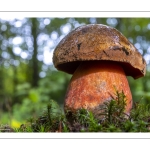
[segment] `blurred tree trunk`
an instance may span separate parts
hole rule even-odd
[[[38,85],[39,75],[39,69],[37,55],[38,54],[37,47],[38,49],[37,42],[37,38],[38,34],[37,32],[38,30],[37,25],[38,23],[36,18],[32,18],[31,20],[32,26],[31,31],[32,29],[33,43],[33,49],[32,64],[32,69],[31,67],[32,71],[32,83],[31,83],[33,87],[36,87]]]
[[[0,49],[0,110],[3,110],[3,104],[4,92],[5,92],[4,88],[4,84],[3,81],[4,83],[4,78],[3,67],[3,63],[4,59],[1,57],[2,55],[2,50]],[[2,41],[0,39],[0,45],[2,45]],[[1,116],[0,115],[0,117],[1,117]]]
[[[0,110],[1,108],[1,103],[3,99],[4,95],[4,91],[3,78],[4,77],[3,73],[3,69],[1,65],[0,66]]]

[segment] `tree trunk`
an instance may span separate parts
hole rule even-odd
[[[38,48],[37,43],[37,35],[38,37],[37,30],[37,23],[38,23],[36,19],[37,18],[33,18],[31,19],[32,25],[32,29],[33,43],[33,49],[32,64],[32,69],[31,67],[32,71],[32,86],[34,87],[38,86],[39,74],[39,69],[37,55],[38,53],[37,48]]]

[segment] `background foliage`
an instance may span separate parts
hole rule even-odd
[[[36,117],[40,115],[47,105],[50,100],[56,100],[63,108],[63,102],[67,86],[71,76],[65,73],[56,70],[52,63],[52,57],[53,51],[58,42],[73,29],[81,25],[86,24],[105,24],[117,28],[121,32],[131,41],[146,60],[147,64],[147,72],[145,77],[135,80],[131,77],[128,78],[132,93],[134,102],[140,101],[147,105],[150,101],[150,91],[149,93],[150,85],[150,63],[149,65],[150,59],[150,18],[0,18],[0,124],[9,124],[16,127],[23,123],[28,119],[32,117]]]

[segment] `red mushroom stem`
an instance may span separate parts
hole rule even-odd
[[[65,110],[69,110],[73,112],[79,109],[85,108],[83,109],[93,110],[107,101],[115,98],[116,96],[116,90],[122,92],[123,90],[125,97],[126,95],[126,107],[125,112],[129,113],[132,106],[132,94],[131,94],[129,85],[124,71],[121,66],[117,62],[105,61],[90,61],[86,62],[82,62],[75,72],[74,73],[70,81],[67,91],[65,101]]]

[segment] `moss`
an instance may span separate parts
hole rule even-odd
[[[112,100],[105,103],[104,104],[103,111],[98,115],[102,115],[99,120],[92,112],[91,112],[85,109],[81,109],[76,112],[73,116],[71,121],[66,119],[66,115],[61,109],[55,101],[51,101],[50,104],[48,104],[47,108],[41,116],[36,119],[31,118],[29,119],[27,124],[22,124],[19,128],[10,130],[13,132],[149,132],[150,130],[150,109],[149,105],[145,105],[141,103],[135,103],[133,106],[132,110],[130,111],[130,115],[125,113],[126,102],[126,98],[123,92],[116,92],[117,98],[117,99]]]

